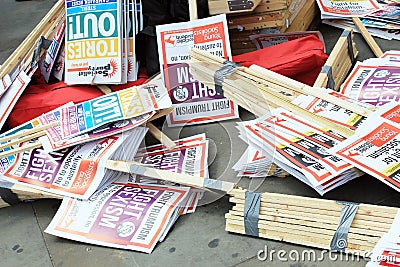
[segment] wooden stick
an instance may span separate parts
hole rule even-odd
[[[47,129],[60,125],[60,123],[58,122],[53,122],[51,123],[37,127],[32,128],[32,129],[20,131],[14,134],[10,135],[0,138],[0,143],[6,142],[11,140],[16,139],[40,132],[41,132]]]
[[[39,148],[43,145],[39,142],[35,142],[33,143],[16,148],[8,151],[3,151],[5,152],[0,153],[0,158],[8,157],[8,156],[20,153],[26,151],[31,150],[35,148]]]
[[[108,160],[106,164],[106,168],[117,171],[128,173],[133,173],[167,181],[180,184],[203,189],[217,189],[212,186],[217,185],[219,191],[228,192],[237,187],[237,185],[233,183],[229,182],[198,177],[182,173],[178,173],[166,170],[162,170],[153,168],[143,164],[137,162],[127,161],[120,161]],[[213,182],[214,180],[215,184],[210,185],[210,184],[206,182]]]
[[[189,6],[189,16],[191,21],[196,20],[198,19],[197,2],[196,0],[188,0]]]
[[[364,38],[375,55],[377,57],[378,57],[382,56],[383,52],[382,51],[374,39],[366,28],[358,17],[354,17],[352,18],[353,22]]]
[[[9,147],[13,145],[19,144],[33,139],[46,135],[46,133],[45,131],[41,131],[36,133],[17,139],[13,140],[9,142],[5,143],[1,145],[0,146],[0,150],[2,150],[5,148]]]

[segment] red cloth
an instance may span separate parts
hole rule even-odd
[[[84,85],[68,85],[63,82],[59,82],[52,84],[47,84],[42,77],[34,77],[16,104],[8,118],[7,124],[11,128],[13,128],[28,121],[54,109],[71,101],[76,104],[104,95],[96,86]],[[144,83],[147,79],[147,74],[144,72],[140,72],[138,81],[137,81],[122,85],[110,86],[113,91],[121,90],[126,88]]]
[[[296,80],[309,85],[313,85],[328,57],[324,52],[324,46],[321,40],[315,36],[312,35],[290,41],[277,45],[239,55],[233,57],[233,61],[247,67],[253,64],[255,64],[273,71]]]

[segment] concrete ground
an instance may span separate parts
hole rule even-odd
[[[10,267],[27,266],[179,266],[283,266],[299,267],[322,266],[365,266],[366,261],[362,259],[341,259],[334,255],[327,255],[320,260],[321,250],[297,245],[229,233],[224,230],[225,222],[224,215],[231,207],[227,196],[207,195],[194,214],[181,217],[167,237],[165,241],[157,245],[153,253],[149,254],[90,245],[59,238],[43,233],[58,208],[60,200],[42,200],[0,209],[0,266]],[[260,191],[275,192],[315,197],[320,197],[313,190],[294,178],[270,178],[251,181],[245,178],[238,180],[231,168],[247,146],[238,137],[238,132],[234,127],[236,121],[231,121],[186,128],[179,129],[162,128],[173,139],[204,132],[211,141],[210,156],[210,177],[234,181]],[[13,0],[1,0],[0,31],[0,62],[4,61],[47,12],[55,0],[38,0],[17,2]],[[336,199],[382,205],[398,206],[400,194],[372,177],[365,176],[346,184],[325,195],[325,199]],[[257,254],[266,248],[270,250],[283,250],[289,255],[294,249],[300,253],[305,250],[316,254],[316,260],[308,259],[295,261],[275,258],[262,261],[258,259]],[[325,25],[318,25],[324,36],[329,53],[342,31]],[[362,60],[374,56],[358,33],[355,38],[360,54],[358,59]],[[383,51],[400,48],[399,42],[376,39]],[[241,120],[253,118],[251,114],[241,111]],[[158,121],[158,126],[162,127],[162,121]],[[146,142],[155,142],[149,138]]]

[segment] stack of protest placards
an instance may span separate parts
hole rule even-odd
[[[383,105],[392,101],[400,101],[400,51],[388,51],[379,58],[375,58],[366,60],[363,62],[357,62],[357,63],[348,77],[341,87],[341,92],[347,96],[360,101],[377,106]]]
[[[76,146],[52,152],[46,152],[41,148],[37,148],[18,153],[10,167],[6,169],[2,176],[4,180],[14,183],[18,183],[52,193],[67,196],[73,196],[84,199],[88,198],[101,186],[110,181],[113,177],[113,172],[107,172],[105,167],[106,161],[111,158],[127,160],[132,160],[146,132],[146,128],[138,127],[133,130]]]
[[[361,23],[367,28],[371,35],[381,38],[389,40],[395,39],[396,40],[400,39],[399,29],[400,31],[400,6],[383,4],[378,4],[381,10],[377,10],[372,13],[368,12],[362,15]],[[358,31],[351,20],[351,16],[356,16],[356,14],[351,13],[350,16],[344,15],[340,18],[336,17],[327,18],[323,17],[322,23],[336,27],[340,28],[351,27],[356,31]],[[371,7],[376,5],[376,3],[371,1],[358,1],[350,4],[357,8],[357,5],[353,3],[362,3],[366,2],[371,5]],[[337,3],[332,1],[331,3]],[[360,8],[359,10],[364,10]]]
[[[250,145],[248,149],[258,151],[260,158],[264,157],[264,161],[259,161],[253,162],[253,158],[246,158],[250,161],[244,165],[252,163],[252,167],[260,172],[263,168],[265,174],[268,170],[269,164],[274,163],[308,185],[314,188],[318,193],[323,194],[360,175],[360,173],[348,163],[331,154],[327,150],[335,145],[344,138],[331,132],[314,123],[283,109],[276,109],[272,111],[272,116],[268,115],[252,121],[239,123],[238,128],[240,132],[240,138]],[[245,174],[250,169],[246,168],[240,174]]]
[[[132,173],[119,174],[116,182],[103,187],[86,200],[65,197],[54,219],[46,230],[47,233],[66,238],[99,245],[135,250],[150,253],[158,241],[162,242],[180,215],[194,212],[198,202],[203,194],[202,190],[187,187],[146,176]],[[200,134],[175,141],[176,147],[170,150],[162,145],[149,146],[139,150],[135,157],[135,161],[157,169],[192,175],[204,178],[208,178],[208,166],[207,162],[208,144],[204,134]]]
[[[129,0],[89,1],[67,0],[65,3],[66,11],[66,42],[65,47],[66,51],[65,62],[65,82],[69,84],[116,84],[136,80],[138,69],[138,64],[136,60],[134,41],[137,32],[138,18],[136,1]]]
[[[224,14],[199,20],[174,24],[161,25],[156,28],[159,47],[159,54],[160,64],[163,74],[163,78],[168,90],[174,106],[174,111],[167,116],[167,122],[170,127],[205,123],[236,118],[238,117],[238,106],[233,102],[225,98],[218,89],[213,86],[207,86],[193,78],[188,65],[186,61],[190,59],[189,50],[194,47],[207,51],[219,57],[227,59],[231,57],[226,18]]]

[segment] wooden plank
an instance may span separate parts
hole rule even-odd
[[[376,57],[379,57],[383,55],[383,53],[382,51],[374,39],[366,28],[358,17],[353,17],[352,20],[355,25],[364,38]]]

